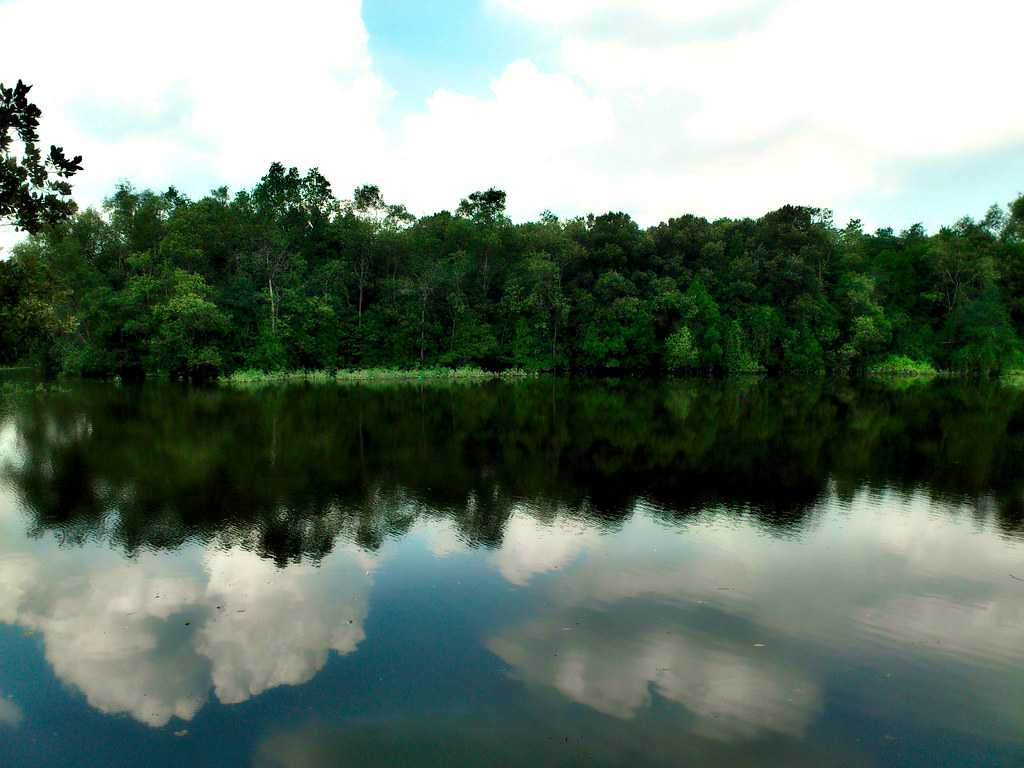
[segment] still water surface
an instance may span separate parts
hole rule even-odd
[[[1023,766],[1024,750],[1024,392],[1012,386],[947,382],[893,385],[826,381],[588,382],[555,379],[452,387],[279,387],[249,391],[81,386],[41,393],[8,389],[0,398],[0,766],[666,765]]]

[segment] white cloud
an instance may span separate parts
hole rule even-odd
[[[562,25],[585,22],[590,19],[609,14],[623,13],[646,16],[661,22],[689,22],[755,5],[755,0],[719,0],[713,4],[702,0],[560,0],[554,3],[547,0],[490,0],[494,6],[521,14],[536,22],[548,25]]]
[[[995,0],[982,0],[970,7],[913,0],[896,4],[875,0],[855,4],[809,0],[785,0],[760,28],[724,39],[645,47],[570,35],[563,48],[565,67],[597,90],[640,91],[653,99],[675,92],[690,94],[695,100],[695,114],[681,115],[675,127],[682,135],[713,147],[769,139],[789,126],[813,127],[815,135],[835,136],[876,151],[921,154],[963,151],[1010,139],[1024,139],[1024,105],[1005,96],[1012,89],[1010,68],[1016,59],[1016,29],[1024,22],[1024,7]]]
[[[172,5],[134,0],[17,0],[0,6],[0,27],[32,32],[7,35],[0,53],[0,72],[36,85],[32,95],[44,111],[45,138],[85,156],[85,170],[78,179],[78,194],[90,203],[107,194],[118,177],[159,187],[200,177],[235,186],[252,184],[274,159],[303,166],[319,164],[335,178],[369,172],[382,144],[378,115],[388,91],[371,69],[359,0],[295,0],[286,6],[242,0],[186,0]]]
[[[406,116],[397,149],[398,162],[386,185],[418,211],[451,208],[469,192],[495,185],[509,192],[511,212],[519,218],[532,217],[548,206],[576,204],[575,191],[581,186],[606,184],[601,167],[588,168],[588,159],[615,138],[615,117],[610,103],[588,94],[577,81],[563,74],[544,73],[528,59],[511,63],[491,85],[491,95],[483,99],[439,89],[429,100],[423,113]]]
[[[1024,143],[1024,101],[1017,98],[1018,32],[1024,25],[1024,3],[983,0],[970,4],[931,1],[743,0],[710,3],[693,0],[484,0],[498,25],[512,14],[535,26],[555,45],[554,54],[510,61],[483,95],[461,93],[441,82],[421,109],[400,115],[395,132],[384,128],[392,91],[374,68],[359,0],[300,0],[287,4],[185,1],[173,7],[128,0],[16,0],[0,5],[0,27],[47,30],[45,47],[32,35],[9,36],[0,52],[0,70],[36,83],[47,135],[87,157],[77,194],[84,202],[97,202],[121,176],[156,188],[176,183],[200,194],[209,185],[251,186],[273,158],[301,166],[319,165],[342,196],[357,183],[379,182],[387,195],[422,213],[453,207],[468,191],[494,185],[507,189],[514,218],[532,217],[547,207],[565,215],[613,209],[630,211],[645,225],[687,211],[708,215],[756,215],[788,201],[835,207],[840,221],[858,212],[858,200],[880,199],[905,189],[907,170]],[[929,210],[911,210],[902,215],[929,221]]]
[[[886,196],[900,184],[907,163],[926,163],[1024,142],[1024,102],[1009,95],[1016,91],[1017,32],[1024,23],[1024,5],[991,0],[970,4],[872,0],[855,4],[814,0],[783,0],[774,4],[607,0],[551,3],[534,0],[493,0],[496,5],[557,31],[561,72],[583,87],[580,95],[602,105],[614,118],[614,130],[555,168],[536,174],[523,208],[538,209],[545,204],[563,210],[626,208],[647,224],[688,210],[710,215],[755,215],[789,201],[825,205],[854,216],[857,198]],[[630,32],[620,31],[609,19],[630,19]],[[520,107],[526,114],[543,114],[542,104]],[[709,35],[707,23],[713,17],[722,23]]]

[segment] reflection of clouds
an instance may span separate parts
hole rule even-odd
[[[434,712],[429,718],[410,714],[370,716],[335,723],[315,717],[303,722],[292,719],[266,734],[252,752],[253,768],[336,768],[346,766],[390,768],[409,764],[413,754],[417,764],[433,766],[499,764],[505,768],[537,768],[541,766],[702,766],[816,768],[823,766],[865,766],[875,764],[840,744],[819,745],[814,742],[782,738],[770,731],[758,742],[704,736],[668,725],[664,719],[629,720],[601,717],[568,717],[548,696],[533,700],[532,718],[506,711]]]
[[[978,604],[957,603],[929,595],[913,595],[893,598],[879,607],[862,609],[855,618],[864,631],[882,643],[924,644],[933,652],[955,655],[960,660],[1016,664],[1022,656],[1021,645],[1024,641],[1024,599],[1016,602],[989,599]]]
[[[1008,576],[1024,556],[1021,544],[1006,541],[971,516],[969,508],[944,508],[938,513],[936,504],[920,494],[909,496],[859,494],[842,526],[826,526],[819,532],[814,550],[789,567],[795,604],[814,608],[797,617],[795,608],[785,619],[798,626],[816,620],[820,631],[851,635],[865,644],[931,644],[931,651],[953,652],[963,661],[969,657],[995,662],[1024,661],[1024,591]],[[823,584],[822,572],[832,572],[832,578]],[[830,558],[826,570],[821,561],[825,554]]]
[[[543,587],[545,612],[495,635],[488,644],[526,683],[553,688],[569,699],[614,717],[632,718],[652,703],[652,692],[682,705],[697,718],[695,730],[732,737],[760,732],[799,735],[818,711],[821,696],[812,665],[772,663],[777,649],[786,659],[816,645],[828,655],[849,656],[903,669],[907,682],[922,659],[963,676],[971,704],[968,710],[937,698],[935,681],[914,677],[915,695],[876,701],[876,707],[974,732],[1020,732],[1023,710],[998,705],[1024,657],[1024,585],[1009,578],[1024,554],[1020,545],[1001,538],[970,514],[937,509],[926,496],[901,497],[888,493],[862,493],[846,504],[825,503],[817,524],[798,537],[774,538],[734,515],[708,514],[668,529],[646,514],[637,515],[616,536],[591,539],[573,552],[574,567]],[[770,639],[770,650],[749,647],[761,638]],[[696,624],[694,610],[716,624]],[[756,638],[735,639],[737,626]]]
[[[14,623],[17,617],[19,607],[34,584],[38,583],[38,572],[40,568],[35,559],[28,556],[0,556],[0,622]]]
[[[559,519],[557,524],[545,524],[522,512],[518,512],[510,517],[503,532],[502,546],[492,559],[505,579],[516,585],[525,585],[533,575],[559,569],[572,562],[585,546],[597,538],[597,534],[592,528],[577,520]]]
[[[423,521],[417,525],[416,532],[428,550],[437,558],[443,558],[466,550],[467,546],[454,523],[449,518],[431,518]]]
[[[197,581],[156,572],[149,557],[140,562],[76,573],[65,568],[43,569],[27,556],[13,560],[16,569],[32,575],[11,616],[4,617],[43,635],[46,657],[58,678],[82,691],[91,706],[107,714],[124,712],[149,725],[163,725],[173,716],[189,720],[203,704],[207,693],[206,665],[186,643],[176,643],[168,636],[169,617],[197,603],[202,592]]]
[[[693,731],[714,738],[754,737],[764,731],[799,736],[820,708],[818,688],[801,672],[772,662],[763,651],[716,638],[666,629],[674,624],[661,606],[648,616],[632,616],[604,627],[574,621],[574,612],[533,622],[491,640],[490,647],[528,683],[551,686],[570,699],[613,717],[631,718],[652,702],[652,691],[685,707],[698,720]]]
[[[12,701],[0,695],[0,726],[16,728],[20,725],[23,719],[23,715],[19,707]]]
[[[347,578],[325,582],[319,569],[307,564],[293,565],[284,570],[250,552],[215,552],[207,557],[209,580],[206,593],[207,603],[214,603],[216,614],[199,633],[197,650],[211,661],[214,690],[219,700],[228,704],[242,702],[273,687],[305,683],[323,667],[330,649],[344,655],[352,652],[365,637],[362,626],[367,610],[367,577],[352,569]]]
[[[40,632],[48,661],[59,679],[80,689],[91,706],[105,713],[126,713],[147,725],[163,726],[173,717],[190,720],[204,704],[211,686],[223,703],[238,703],[275,686],[307,682],[324,664],[330,650],[349,654],[363,638],[371,564],[365,557],[339,551],[325,560],[319,569],[304,565],[281,570],[251,553],[237,550],[210,553],[203,569],[187,568],[175,557],[146,554],[130,563],[108,555],[90,560],[85,551],[48,553],[47,569],[31,554],[0,559],[0,619]]]
[[[18,434],[14,420],[8,420],[6,421],[0,421],[0,460],[8,461],[17,454]]]
[[[936,514],[935,505],[922,495],[908,497],[861,493],[848,505],[825,504],[822,514],[833,518],[799,538],[774,539],[729,515],[706,514],[681,529],[665,528],[645,516],[636,517],[617,536],[587,541],[573,570],[551,586],[560,604],[612,604],[646,596],[680,605],[702,601],[774,631],[843,646],[874,642],[876,626],[888,626],[893,636],[911,642],[967,631],[975,636],[969,642],[979,655],[989,655],[997,648],[1006,656],[1024,657],[1024,588],[1008,576],[1024,562],[1024,546],[999,538],[968,515]]]
[[[0,421],[0,542],[16,542],[24,536],[24,524],[16,500],[16,495],[11,490],[4,476],[5,472],[14,465],[14,459],[17,455],[15,447],[17,435],[13,422],[6,422]],[[2,590],[0,590],[0,601],[4,600]],[[0,551],[0,559],[5,556]]]
[[[518,527],[506,532],[502,551],[495,555],[502,573],[512,583],[524,584],[530,575],[578,560],[574,568],[550,585],[551,612],[491,638],[487,644],[527,684],[552,687],[567,698],[615,718],[631,719],[653,702],[653,695],[678,703],[695,718],[692,732],[716,739],[754,738],[765,733],[800,736],[821,707],[818,686],[802,671],[773,661],[766,652],[721,636],[682,630],[691,608],[704,596],[711,603],[745,606],[750,600],[749,588],[721,591],[721,585],[752,581],[747,563],[730,557],[742,536],[731,526],[719,529],[710,551],[702,547],[692,553],[693,543],[641,517],[613,537],[602,538],[571,523],[547,526],[521,517]],[[511,546],[511,555],[503,557],[505,547]]]

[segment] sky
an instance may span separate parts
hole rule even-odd
[[[646,226],[687,212],[707,216],[758,216],[787,202],[832,208],[838,223],[860,217],[869,228],[924,223],[931,231],[966,214],[980,217],[993,202],[1004,205],[1024,191],[1024,106],[1020,86],[1020,35],[1024,25],[1024,3],[1014,0],[718,0],[291,0],[282,3],[259,0],[0,0],[0,81],[26,80],[43,114],[42,138],[85,157],[74,195],[81,205],[98,205],[120,179],[157,190],[173,185],[195,198],[222,184],[234,190],[255,184],[272,161],[322,170],[341,199],[362,183],[378,183],[388,201],[405,203],[417,215],[452,208],[471,191],[494,186],[507,190],[512,219],[527,220],[548,209],[563,217],[622,209]]]

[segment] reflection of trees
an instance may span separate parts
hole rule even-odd
[[[18,455],[4,457],[3,474],[22,498],[36,532],[59,530],[65,542],[105,537],[128,550],[174,547],[191,538],[245,546],[283,563],[326,555],[340,535],[371,549],[408,529],[419,515],[447,516],[472,545],[497,545],[515,502],[527,499],[533,511],[573,508],[588,525],[617,526],[642,497],[671,521],[715,504],[755,518],[769,530],[784,531],[802,526],[809,508],[830,487],[846,498],[862,485],[926,490],[934,496],[969,501],[993,495],[999,524],[1009,533],[1022,530],[1020,462],[1024,419],[1021,394],[1009,388],[944,381],[904,388],[821,380],[747,380],[716,382],[588,382],[553,380],[447,388],[290,387],[247,392],[146,387],[131,389],[96,387],[21,399],[7,412],[17,432]]]

